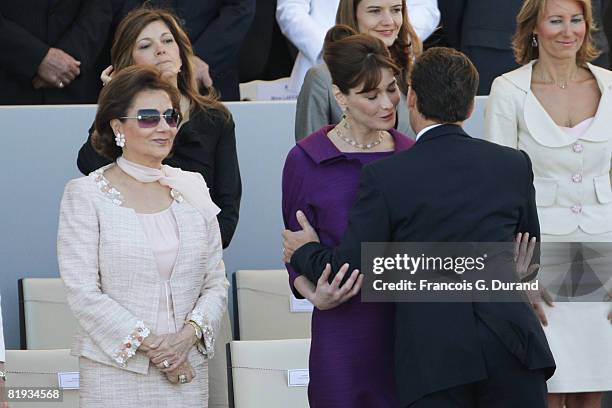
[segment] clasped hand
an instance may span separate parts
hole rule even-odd
[[[41,62],[37,70],[37,74],[32,81],[32,84],[35,89],[46,88],[63,88],[71,83],[74,79],[80,75],[80,68],[81,62],[76,59],[61,49],[51,47]]]
[[[186,325],[178,332],[159,336],[151,335],[146,339],[141,346],[141,351],[145,352],[150,361],[162,372],[163,372],[171,383],[178,383],[180,375],[184,375],[187,383],[191,381],[195,377],[195,373],[187,359],[188,354],[190,350],[196,343],[196,339],[192,325]]]

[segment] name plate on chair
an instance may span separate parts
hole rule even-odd
[[[79,372],[58,372],[58,380],[59,388],[67,390],[79,389]]]
[[[289,369],[288,372],[288,387],[303,387],[308,386],[309,380],[309,369]]]
[[[292,293],[290,296],[290,312],[295,313],[312,313],[314,308],[313,304],[307,299],[297,299]]]

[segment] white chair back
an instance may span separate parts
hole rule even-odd
[[[70,348],[78,324],[67,304],[65,288],[60,278],[30,278],[22,279],[24,318],[26,337],[26,349],[53,349]]]
[[[70,355],[70,349],[58,349],[54,350],[7,350],[5,367],[7,376],[6,387],[9,392],[32,389],[48,390],[59,389],[58,373],[71,373],[79,371],[78,358]],[[37,398],[28,401],[21,398],[24,402],[17,402],[19,399],[12,399],[8,406],[14,407],[26,406],[42,408],[79,408],[78,390],[63,389],[62,394],[62,401],[53,400],[53,393],[50,398],[43,398],[41,392]],[[50,396],[46,393],[46,397]]]
[[[291,311],[292,307],[291,292],[288,281],[288,275],[286,270],[240,270],[236,272],[236,284],[240,340],[264,340],[310,338],[311,312],[297,311],[295,299],[293,303],[295,311]]]
[[[283,340],[257,341],[232,341],[231,346],[231,359],[234,408],[288,408],[308,408],[307,383],[301,382],[293,382],[293,385],[289,386],[289,375],[293,378],[305,378],[304,372],[308,367],[308,360],[310,344],[310,339],[287,339]]]

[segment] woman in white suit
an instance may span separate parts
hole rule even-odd
[[[301,89],[306,73],[312,66],[322,63],[322,52],[324,39],[327,32],[336,22],[336,15],[340,0],[278,0],[276,14],[277,21],[284,35],[298,48],[299,52],[293,68],[288,89],[293,93],[297,94]],[[435,31],[440,19],[440,14],[437,4],[437,0],[408,0],[407,4],[410,11],[410,20],[418,36],[423,41]]]
[[[67,184],[61,204],[58,237],[58,254],[60,273],[66,286],[68,303],[80,324],[71,353],[80,357],[80,407],[178,406],[183,407],[207,407],[207,360],[213,356],[215,339],[227,302],[228,283],[225,276],[219,227],[216,216],[220,209],[212,202],[202,175],[161,164],[170,152],[181,119],[179,92],[152,67],[133,66],[121,70],[100,94],[92,142],[96,150],[114,162],[86,176],[72,180]]]
[[[589,64],[598,54],[592,43],[593,21],[590,0],[526,0],[517,18],[517,30],[513,42],[516,58],[523,67],[498,77],[493,83],[485,115],[485,137],[492,141],[526,151],[533,162],[534,182],[543,242],[612,242],[612,193],[610,179],[612,143],[612,72]],[[600,407],[602,391],[612,390],[612,328],[610,324],[610,303],[597,302],[585,303],[576,298],[573,303],[559,302],[536,306],[557,365],[557,370],[548,383],[549,407]],[[546,258],[546,246],[541,254]]]

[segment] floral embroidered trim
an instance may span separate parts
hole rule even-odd
[[[94,171],[93,173],[94,179],[98,187],[102,193],[116,205],[122,205],[123,201],[122,195],[118,190],[114,188],[104,176],[102,172],[103,168]]]
[[[214,332],[211,325],[205,325],[202,327],[203,333],[202,340],[204,344],[204,350],[203,354],[204,354],[210,359],[214,357],[214,351],[215,339]]]
[[[197,323],[202,329],[202,341],[197,343],[197,349],[209,359],[213,358],[214,354],[215,337],[213,328],[209,323],[205,321],[204,314],[198,310],[194,310],[191,315],[190,319]]]
[[[92,174],[97,185],[101,192],[110,200],[115,204],[121,206],[123,203],[123,198],[121,192],[112,186],[108,180],[104,177],[103,172],[109,166],[105,166],[92,172]],[[183,195],[178,191],[174,189],[171,189],[170,194],[173,199],[178,203],[182,203],[184,199]]]
[[[128,359],[135,355],[136,351],[146,337],[150,334],[150,330],[144,326],[144,321],[137,321],[137,326],[133,332],[130,335],[126,336],[121,345],[114,353],[113,358],[120,367],[124,368]]]

